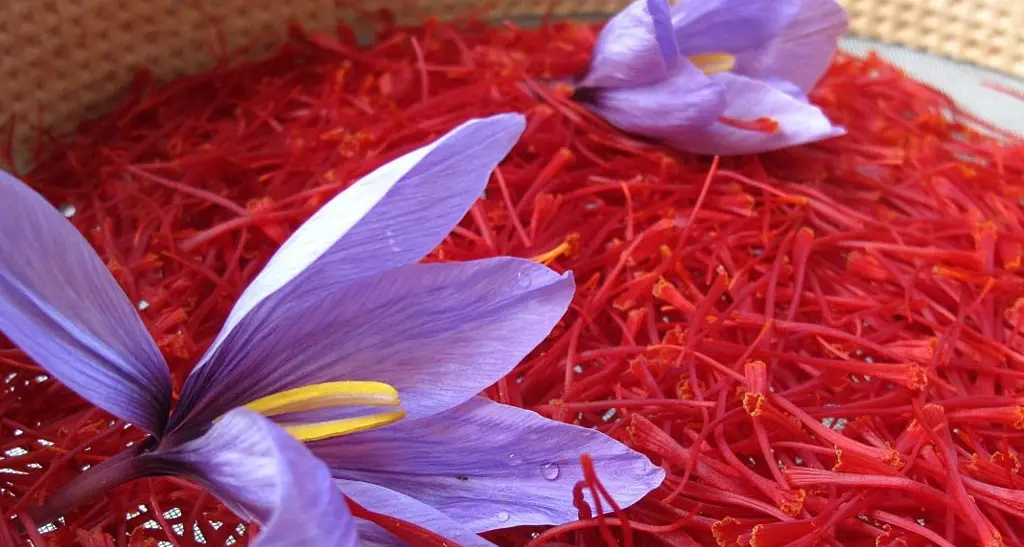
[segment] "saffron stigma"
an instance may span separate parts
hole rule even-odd
[[[268,395],[244,405],[246,409],[271,417],[287,413],[350,406],[398,406],[400,402],[398,391],[387,383],[368,381],[337,381],[309,385]],[[323,422],[284,424],[280,425],[294,437],[303,442],[320,440],[378,428],[400,421],[407,413],[403,410],[392,411]]]
[[[549,251],[538,255],[531,258],[532,261],[544,264],[549,265],[558,258],[564,255],[571,255],[577,247],[579,243],[579,235],[574,233],[569,235],[564,241],[554,248]]]

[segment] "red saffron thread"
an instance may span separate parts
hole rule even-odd
[[[729,118],[721,115],[718,119],[719,122],[738,129],[763,133],[770,134],[777,133],[780,129],[780,124],[775,120],[769,117],[763,117],[748,121]]]

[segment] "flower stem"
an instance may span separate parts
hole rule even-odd
[[[110,458],[80,475],[48,497],[44,504],[32,509],[30,513],[33,519],[42,525],[49,523],[88,501],[95,499],[117,485],[151,474],[143,459],[139,457],[144,451],[147,443],[141,443]]]

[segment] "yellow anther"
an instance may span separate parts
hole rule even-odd
[[[399,394],[395,388],[386,383],[369,381],[338,381],[310,385],[276,393],[260,398],[243,406],[248,409],[266,416],[274,416],[287,413],[338,407],[357,406],[396,406],[400,404]]]
[[[689,56],[690,62],[707,75],[733,70],[737,61],[733,55],[726,53],[707,53]]]
[[[330,421],[302,424],[283,424],[284,429],[295,438],[303,442],[309,442],[366,431],[394,423],[404,418],[407,413],[403,410],[395,411]]]

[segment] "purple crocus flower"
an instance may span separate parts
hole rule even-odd
[[[843,135],[843,129],[833,126],[821,110],[809,103],[806,95],[824,73],[847,26],[846,12],[832,0],[685,0],[671,7],[666,0],[636,0],[610,20],[599,35],[588,71],[577,84],[578,96],[611,124],[628,132],[651,138],[681,150],[712,154],[738,154],[755,153]],[[765,122],[760,129],[753,127],[759,119]]]
[[[133,307],[83,237],[39,195],[9,175],[0,173],[0,330],[43,367],[87,400],[150,433],[146,441],[80,475],[49,500],[39,513],[49,519],[117,484],[142,476],[179,474],[203,484],[238,513],[262,523],[261,545],[348,545],[355,541],[355,529],[337,489],[369,510],[402,518],[467,546],[488,544],[477,532],[526,524],[556,524],[576,519],[571,490],[581,474],[575,462],[583,452],[593,456],[604,482],[622,505],[632,504],[660,483],[665,474],[642,455],[596,431],[545,419],[533,412],[488,401],[476,394],[504,376],[547,335],[566,310],[574,291],[571,274],[560,275],[535,262],[506,256],[463,263],[417,263],[448,234],[480,195],[492,170],[514,145],[525,126],[522,116],[508,114],[466,122],[441,138],[374,171],[328,202],[287,240],[238,299],[223,328],[185,382],[178,405],[171,407],[171,383],[166,364]],[[364,544],[398,544],[398,539],[368,522],[357,523]],[[360,407],[398,407],[375,413]]]

